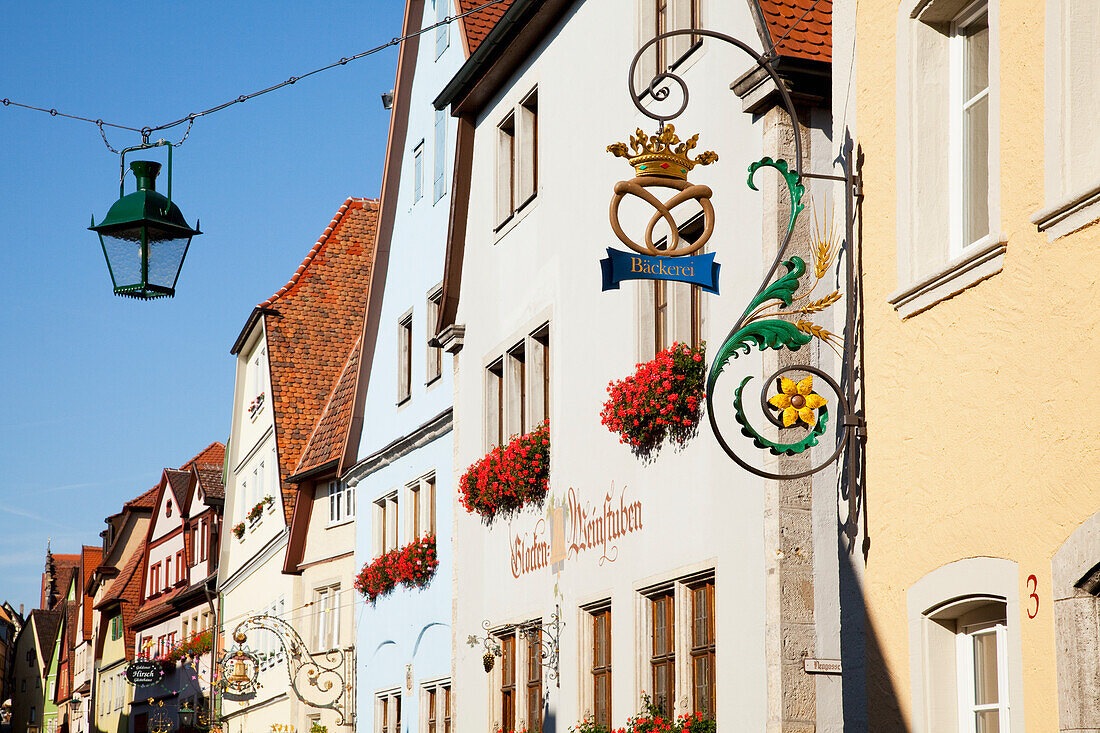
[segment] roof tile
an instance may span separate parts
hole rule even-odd
[[[461,18],[462,28],[468,54],[473,54],[504,14],[513,5],[513,0],[502,0],[502,1]],[[480,6],[485,4],[485,0],[457,0],[459,12],[466,13]]]
[[[351,420],[355,393],[355,384],[359,361],[361,339],[357,339],[351,350],[340,376],[328,399],[323,412],[304,450],[294,473],[298,474],[318,467],[335,459],[339,459],[344,451],[348,426]]]
[[[323,411],[327,400],[345,369],[349,351],[361,332],[368,284],[373,263],[379,205],[377,200],[348,198],[289,282],[271,298],[263,304],[280,471],[282,479],[292,475]],[[290,523],[297,489],[285,483],[282,488],[286,521]]]
[[[831,22],[832,0],[758,0],[767,26],[778,55],[827,62],[831,62]]]

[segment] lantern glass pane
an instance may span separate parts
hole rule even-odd
[[[115,287],[140,284],[142,280],[141,226],[100,236],[111,270]]]
[[[189,241],[190,237],[177,238],[154,241],[152,232],[150,230],[149,249],[148,283],[171,288],[175,285]]]

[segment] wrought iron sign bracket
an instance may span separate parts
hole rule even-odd
[[[281,619],[268,615],[259,615],[245,619],[234,630],[233,638],[241,645],[246,641],[246,631],[254,629],[266,631],[274,635],[283,649],[291,688],[300,701],[310,707],[334,710],[338,716],[337,725],[346,725],[355,702],[351,698],[351,686],[346,682],[343,672],[346,668],[348,660],[344,649],[335,649],[324,652],[311,652],[294,628]],[[256,655],[251,652],[243,652],[256,663]]]
[[[559,669],[559,645],[561,633],[561,629],[565,624],[560,618],[560,607],[556,606],[548,623],[532,622],[521,626],[521,633],[529,640],[535,640],[540,646],[540,664],[547,669],[547,676],[554,681],[556,686],[560,688]]]
[[[539,645],[539,664],[547,669],[547,676],[554,681],[556,686],[560,687],[559,671],[559,659],[561,628],[565,625],[560,616],[560,606],[556,605],[549,622],[532,621],[518,625],[517,629],[527,640],[536,640]],[[467,638],[467,645],[472,648],[482,644],[485,650],[482,661],[486,673],[492,672],[496,657],[501,657],[503,653],[502,646],[492,631],[493,626],[489,620],[483,620],[482,627],[486,633],[482,636],[470,634]]]
[[[725,43],[744,51],[770,78],[793,129],[793,161],[765,157],[748,165],[748,187],[758,191],[753,178],[764,167],[778,174],[787,188],[789,208],[786,231],[756,293],[713,355],[705,385],[706,410],[714,437],[728,456],[744,470],[766,479],[797,479],[813,475],[842,459],[849,483],[853,486],[861,458],[859,447],[868,434],[858,404],[857,350],[860,340],[858,261],[855,254],[855,222],[863,194],[855,147],[850,141],[842,158],[843,174],[803,173],[802,130],[790,93],[772,65],[772,59],[730,35],[693,27],[659,34],[640,46],[628,70],[628,89],[637,111],[660,124],[657,134],[649,137],[640,129],[630,139],[630,151],[625,143],[609,145],[608,152],[628,159],[637,177],[616,183],[610,209],[611,228],[619,240],[638,253],[664,259],[660,272],[697,271],[687,260],[712,235],[715,216],[709,187],[691,184],[686,178],[694,165],[708,165],[719,160],[713,151],[690,157],[699,135],[681,141],[670,122],[685,112],[690,98],[687,83],[672,69],[658,72],[640,93],[636,87],[638,65],[646,51],[669,38],[686,35]],[[754,375],[745,376],[733,390],[734,430],[715,414],[715,387],[727,366],[740,356],[769,350],[794,352],[814,342],[832,349],[841,360],[839,378],[809,363],[781,366],[760,382],[759,407],[750,419],[745,391]],[[844,183],[843,240],[832,226],[820,226],[808,239],[812,262],[787,253],[806,194],[805,178]],[[746,441],[776,457],[805,454],[829,433],[835,434],[835,445],[824,460],[776,463],[774,470],[747,459],[739,451]],[[642,244],[626,234],[618,220],[619,201],[630,193],[654,207]],[[704,209],[705,230],[691,246],[681,245],[671,209],[692,199]],[[835,335],[817,322],[819,314],[842,300],[845,308],[843,332]],[[833,283],[832,273],[842,255],[844,262],[844,290],[832,287],[826,294],[814,290],[821,282]],[[663,221],[670,231],[668,245],[658,252],[651,243],[654,226]],[[658,186],[678,191],[665,202],[649,191]],[[605,290],[614,279],[614,262],[604,264]],[[775,437],[768,437],[756,426],[761,423]]]

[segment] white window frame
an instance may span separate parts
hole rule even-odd
[[[967,100],[965,92],[968,62],[966,29],[983,17],[988,21],[989,10],[987,0],[975,0],[953,19],[950,26],[950,47],[951,59],[950,85],[951,109],[950,136],[951,157],[950,164],[951,216],[949,257],[954,259],[962,255],[964,250],[988,237],[990,224],[987,220],[984,235],[968,242],[967,232],[972,214],[967,207],[970,196],[971,183],[967,163],[971,144],[967,137],[966,112],[975,105],[983,101],[987,101],[987,148],[985,157],[988,165],[990,124],[988,116],[993,113],[988,73],[992,58],[987,58],[987,83],[984,89]],[[987,210],[989,203],[989,190],[986,194]]]
[[[1009,708],[1007,698],[1007,628],[1004,622],[984,622],[959,629],[957,633],[957,647],[956,670],[958,671],[959,729],[960,733],[976,733],[975,713],[981,711],[998,711],[999,730],[1009,731]],[[994,634],[997,653],[998,703],[980,705],[974,700],[975,692],[974,646],[976,636]]]
[[[952,91],[962,73],[957,52],[953,54],[952,26],[975,5],[964,0],[902,0],[899,10],[897,44],[897,175],[898,289],[887,298],[902,319],[912,317],[1002,271],[1008,238],[1001,228],[1000,139],[999,0],[989,0],[986,8],[989,30],[988,113],[988,235],[961,248],[961,216],[956,213],[962,191],[959,166],[954,162],[962,131],[956,119]]]
[[[449,47],[449,23],[445,23],[436,27],[435,48],[435,59],[438,60]],[[435,23],[441,23],[447,18],[449,7],[449,0],[433,0],[433,4],[435,13]]]
[[[402,405],[411,400],[412,392],[412,379],[413,360],[412,355],[414,339],[413,314],[413,309],[409,309],[398,319],[397,350],[397,404]]]
[[[715,586],[714,608],[716,637],[720,634],[718,626],[720,595],[716,574],[714,568],[708,568],[636,589],[636,620],[641,651],[636,657],[636,679],[641,681],[641,690],[652,690],[651,666],[652,644],[651,626],[652,622],[651,598],[671,590],[673,594],[674,628],[674,689],[673,710],[668,712],[674,717],[691,712],[694,708],[694,688],[692,684],[692,605],[692,588],[710,580]],[[715,689],[716,699],[720,681],[716,679]]]
[[[496,177],[495,181],[496,221],[494,232],[499,240],[518,219],[521,212],[526,212],[537,198],[539,161],[538,108],[538,85],[530,89],[501,115],[497,127]]]
[[[327,482],[326,493],[328,499],[329,517],[327,527],[333,527],[342,525],[353,521],[355,517],[355,487],[343,481],[334,479]]]
[[[547,394],[544,400],[544,380],[553,367],[549,361],[552,347],[551,320],[539,318],[536,326],[504,348],[489,355],[484,362],[484,410],[483,433],[486,450],[507,443],[512,436],[529,432],[538,424],[550,416],[546,414],[553,402],[553,379],[549,381]]]
[[[1095,0],[1054,0],[1046,3],[1045,32],[1045,131],[1045,189],[1044,206],[1030,216],[1030,221],[1052,241],[1100,219],[1100,142],[1094,132],[1095,121],[1100,112],[1100,76],[1094,72],[1100,56],[1094,37],[1100,22]]]
[[[438,283],[428,293],[426,298],[425,339],[426,343],[433,338],[438,319],[438,315],[442,307],[442,283]],[[443,373],[443,349],[437,346],[433,347],[429,343],[426,347],[426,361],[425,386],[431,385],[440,380]]]
[[[940,669],[942,665],[958,667],[956,630],[952,620],[963,616],[969,609],[991,604],[1003,604],[1006,625],[1002,659],[1006,670],[1000,693],[1009,710],[1008,726],[1001,728],[1002,733],[1024,733],[1023,660],[1020,622],[1023,612],[1020,605],[1020,569],[1016,562],[1002,558],[972,557],[946,564],[923,576],[908,589],[907,596],[910,678],[912,706],[911,722],[913,733],[938,733],[958,726],[959,685],[955,670]]]
[[[396,729],[397,721],[397,712],[402,702],[402,688],[392,688],[375,692],[375,704],[374,729],[375,733],[401,733]],[[387,714],[387,729],[383,730],[382,723],[383,717],[382,712],[385,707]],[[406,719],[402,715],[401,725],[406,724]]]
[[[445,700],[444,690],[450,690],[451,710],[451,725],[450,730],[454,732],[454,692],[451,677],[423,682],[420,689],[420,724],[419,729],[421,733],[429,733],[429,718],[434,719],[435,725],[434,733],[447,733],[444,724]],[[433,690],[436,694],[436,710],[432,710],[430,704],[430,694]]]
[[[399,524],[401,516],[399,491],[393,490],[375,500],[372,505],[373,520],[372,525],[372,536],[373,556],[376,558],[389,551],[400,548],[404,533]]]
[[[413,148],[413,203],[420,201],[423,196],[423,168],[424,146],[424,141],[422,138],[419,143]]]
[[[320,651],[326,651],[339,648],[341,642],[340,633],[340,583],[314,588],[314,602],[316,606],[317,620],[314,631],[314,640],[316,649]]]
[[[433,137],[433,205],[441,200],[447,191],[446,177],[447,165],[447,110],[434,110]],[[437,0],[438,3],[446,0]]]

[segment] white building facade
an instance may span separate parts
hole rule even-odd
[[[692,91],[691,103],[674,124],[682,140],[700,132],[699,150],[717,150],[720,163],[691,171],[690,181],[712,187],[718,222],[707,248],[722,266],[719,295],[700,293],[690,285],[639,280],[602,293],[599,260],[617,242],[607,221],[614,182],[634,177],[630,167],[604,150],[639,129],[650,135],[658,126],[634,108],[625,83],[631,57],[658,30],[700,26],[727,33],[761,50],[766,23],[755,3],[609,1],[531,3],[515,1],[435,102],[449,107],[459,129],[455,184],[439,340],[455,354],[454,479],[495,447],[550,420],[550,478],[547,499],[488,522],[454,500],[454,692],[459,731],[563,731],[587,717],[614,729],[642,711],[646,697],[671,717],[697,714],[717,721],[719,730],[844,730],[840,676],[812,676],[803,669],[803,658],[840,658],[835,486],[800,484],[801,497],[737,468],[712,437],[704,415],[697,432],[682,448],[666,444],[647,460],[636,456],[600,423],[608,386],[673,342],[717,346],[751,301],[787,221],[786,187],[754,192],[744,185],[744,171],[754,160],[788,154],[783,124],[757,89],[736,96],[729,87],[754,64],[744,52],[711,40],[669,42],[641,65],[673,65]],[[828,170],[833,156],[827,111],[820,98],[805,107],[804,169]],[[620,220],[628,231],[643,232],[650,214],[624,209]],[[760,377],[767,363],[755,352],[732,366]],[[724,381],[717,404],[729,405],[733,389]],[[693,225],[676,214],[681,234]],[[827,550],[813,553],[815,537]]]

